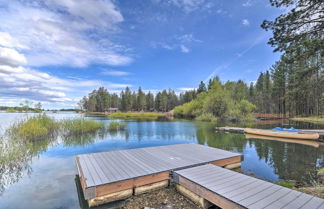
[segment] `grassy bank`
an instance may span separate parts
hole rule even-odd
[[[142,120],[151,120],[166,119],[166,115],[164,113],[152,112],[116,112],[118,113],[113,113],[109,115],[110,118],[117,119],[125,119]]]
[[[65,136],[72,135],[79,135],[85,133],[93,132],[104,126],[104,123],[99,123],[95,121],[83,119],[72,119],[68,120],[58,121],[50,117],[45,114],[40,114],[32,117],[28,117],[17,122],[10,126],[6,131],[6,135],[12,139],[31,140],[36,140],[56,136],[57,134],[61,134]]]
[[[290,120],[303,122],[307,122],[320,124],[324,124],[324,117],[318,117],[315,116],[311,117],[298,117],[290,118]]]

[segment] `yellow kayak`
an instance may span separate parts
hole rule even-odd
[[[295,139],[281,138],[277,137],[263,136],[260,135],[248,134],[246,132],[245,137],[248,139],[263,139],[277,141],[291,143],[295,143],[299,144],[306,145],[318,148],[320,145],[320,143],[316,141],[310,140]]]
[[[269,130],[261,129],[257,129],[245,128],[244,131],[245,133],[263,136],[277,137],[281,138],[296,139],[316,140],[319,138],[319,134],[318,133],[304,134],[296,132],[282,131]]]

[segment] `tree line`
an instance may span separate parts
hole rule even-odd
[[[272,5],[278,7],[293,7],[290,11],[277,17],[274,21],[264,21],[261,27],[265,29],[273,31],[273,36],[268,42],[271,46],[275,47],[275,51],[279,51],[283,52],[281,58],[267,71],[260,74],[255,85],[251,84],[250,89],[250,100],[257,106],[257,112],[286,114],[292,117],[297,116],[324,115],[324,66],[323,62],[324,48],[324,18],[323,14],[324,2],[316,0],[269,0]]]
[[[204,82],[201,81],[197,89],[190,90],[177,94],[173,89],[164,90],[160,91],[155,94],[151,92],[144,92],[140,86],[137,91],[133,91],[128,87],[122,90],[120,94],[114,93],[109,92],[105,87],[101,87],[89,93],[88,96],[84,96],[78,104],[81,109],[85,111],[94,112],[104,112],[109,110],[109,108],[118,108],[119,111],[127,112],[128,111],[144,111],[151,112],[155,111],[160,112],[167,112],[173,110],[177,106],[191,101],[195,99],[199,93],[206,91],[211,87],[211,79],[207,87]]]
[[[178,95],[172,89],[159,91],[155,94],[149,91],[150,92],[145,93],[140,86],[137,91],[132,91],[128,86],[119,94],[114,93],[110,93],[106,88],[100,87],[99,89],[95,90],[88,94],[88,96],[84,96],[79,103],[80,109],[91,112],[104,112],[109,110],[109,108],[118,108],[119,111],[127,112],[128,111],[146,111],[151,112],[155,111],[162,112],[167,112],[171,110],[176,106],[190,101],[196,98],[198,91],[195,90],[187,91]]]

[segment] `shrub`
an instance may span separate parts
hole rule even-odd
[[[195,118],[195,120],[201,121],[212,122],[217,122],[218,119],[213,115],[210,113],[204,113]]]

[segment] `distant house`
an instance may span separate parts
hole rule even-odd
[[[117,108],[109,108],[105,110],[107,111],[105,112],[112,113],[117,112],[120,110]]]

